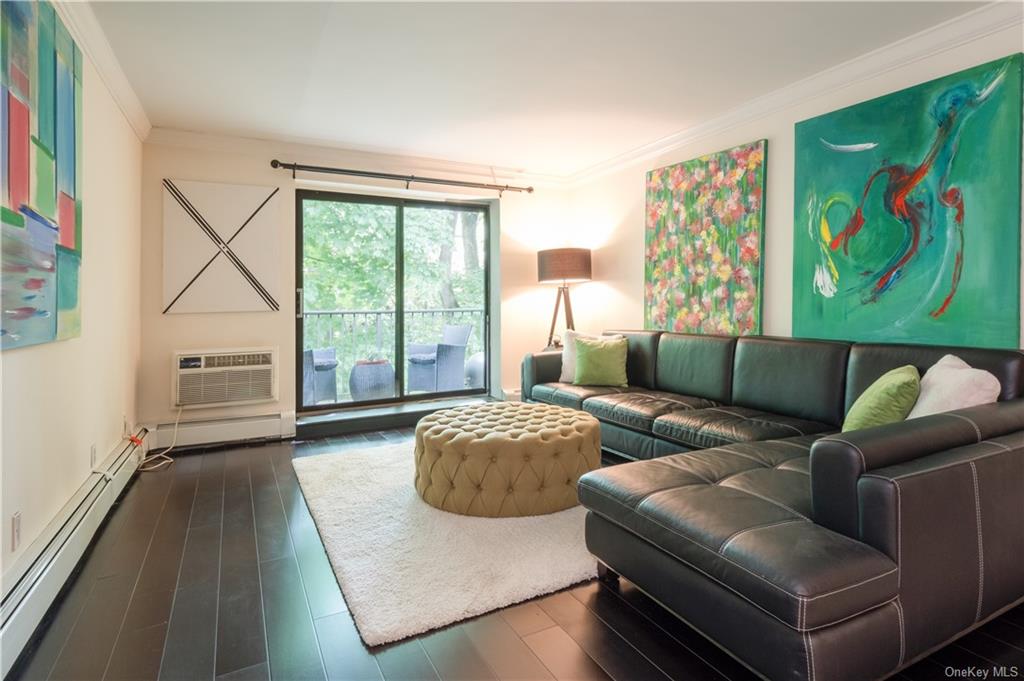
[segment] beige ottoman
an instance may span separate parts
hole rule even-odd
[[[419,420],[415,436],[416,489],[426,502],[445,511],[474,516],[503,517],[547,514],[578,505],[576,485],[581,475],[600,466],[600,434],[598,421],[588,413],[551,405],[514,402],[494,402],[440,411]]]

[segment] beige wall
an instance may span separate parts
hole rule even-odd
[[[171,423],[176,415],[171,403],[171,359],[173,351],[244,346],[276,346],[280,350],[279,401],[238,407],[191,410],[183,414],[182,421],[286,413],[295,411],[294,298],[295,183],[288,172],[270,168],[271,158],[317,164],[488,181],[479,171],[403,158],[264,141],[198,135],[156,130],[144,145],[142,183],[142,285],[141,290],[142,358],[139,389],[140,419],[145,423]],[[274,186],[280,186],[277,238],[266,246],[280,252],[281,283],[279,312],[207,314],[162,314],[162,178]],[[539,186],[534,194],[505,193],[500,203],[501,358],[501,386],[512,389],[518,386],[519,361],[526,352],[543,347],[551,302],[545,297],[542,309],[535,307],[535,251],[539,244],[549,242],[565,222],[564,192]],[[367,182],[360,185],[306,181],[300,186],[328,190],[370,193],[396,189],[395,182]],[[462,198],[494,199],[495,192],[461,193]],[[500,183],[524,184],[529,179],[501,178]],[[420,191],[419,196],[441,198],[445,195]]]
[[[1023,50],[1024,41],[1019,24],[1005,30],[839,88],[817,98],[787,106],[749,122],[697,139],[678,148],[581,184],[570,193],[570,211],[578,229],[590,229],[597,224],[599,233],[606,234],[604,246],[595,253],[595,274],[609,290],[596,296],[599,300],[581,300],[575,305],[579,327],[598,329],[615,325],[639,328],[643,323],[643,295],[644,187],[646,171],[762,138],[768,138],[765,253],[764,334],[791,335],[793,219],[794,123],[824,113]]]
[[[123,417],[133,424],[136,420],[136,374],[139,358],[139,228],[142,146],[90,61],[85,61],[83,76],[84,166],[83,256],[81,274],[82,334],[77,339],[6,351],[0,357],[2,372],[2,558],[7,567],[38,535],[90,474],[90,447],[95,444],[99,463],[121,442]],[[10,516],[18,510],[22,515],[22,540],[18,552],[10,552]]]

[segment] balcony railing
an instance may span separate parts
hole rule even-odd
[[[338,362],[335,372],[337,403],[352,400],[348,385],[350,372],[357,362],[369,360],[384,360],[395,366],[395,334],[396,312],[392,310],[333,310],[333,311],[304,311],[303,349],[332,350]],[[483,308],[437,308],[404,310],[404,344],[416,343],[423,344],[440,343],[445,325],[467,325],[472,327],[466,350],[467,361],[476,354],[484,351],[485,329],[485,312]],[[316,402],[331,402],[320,393]]]

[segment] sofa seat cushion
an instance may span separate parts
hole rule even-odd
[[[835,431],[834,425],[737,406],[727,406],[685,411],[679,410],[659,417],[655,420],[652,430],[658,436],[698,449],[717,447],[735,443],[789,438],[803,435],[818,434]]]
[[[677,411],[699,409],[717,406],[717,402],[704,398],[659,391],[631,388],[629,392],[596,396],[588,398],[583,402],[583,409],[603,421],[648,433],[651,432],[654,420],[660,416]]]
[[[825,627],[895,599],[899,587],[896,564],[876,549],[811,522],[810,482],[806,462],[813,436],[776,441],[738,444],[609,467],[586,474],[579,480],[579,497],[585,507],[625,529],[794,629],[805,631]]]
[[[630,389],[605,386],[589,386],[575,385],[571,383],[553,382],[533,386],[530,397],[538,401],[578,409],[582,409],[583,400],[596,396],[624,392]]]

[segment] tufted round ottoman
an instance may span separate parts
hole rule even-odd
[[[578,504],[576,485],[581,475],[600,466],[600,434],[598,421],[588,413],[551,405],[514,402],[494,402],[439,411],[420,420],[415,433],[415,488],[426,502],[442,510],[467,515],[493,517],[537,515],[563,510]]]

